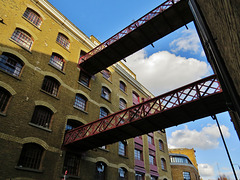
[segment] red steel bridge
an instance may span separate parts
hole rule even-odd
[[[85,151],[105,145],[141,135],[158,130],[163,129],[187,122],[226,111],[227,111],[226,102],[222,90],[215,74],[211,76],[195,82],[177,89],[154,98],[141,103],[92,122],[69,131],[65,134],[64,145],[67,147],[74,147],[81,151]]]
[[[193,21],[193,16],[186,0],[168,0],[150,12],[128,26],[89,52],[84,56],[79,59],[79,65],[82,70],[91,75],[95,74],[128,56],[137,51],[145,47],[150,44],[174,31],[192,21]]]
[[[159,96],[108,116],[71,130],[66,133],[63,145],[68,148],[75,147],[80,151],[84,151],[123,140],[170,127],[187,122],[196,120],[208,116],[227,111],[226,100],[223,94],[222,89],[216,75],[213,75]],[[79,59],[79,67],[88,74],[92,75],[103,70],[126,57],[172,32],[192,21],[193,21],[193,15],[186,0],[168,0],[109,39]]]

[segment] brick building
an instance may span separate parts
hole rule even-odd
[[[193,149],[181,148],[179,149],[169,149],[170,163],[172,172],[172,176],[173,180],[200,180],[200,176],[198,171],[198,167],[195,155],[195,150]]]
[[[9,179],[13,180],[26,179],[50,180],[61,179],[67,169],[67,179],[82,179],[86,180],[103,179],[149,179],[168,180],[172,179],[165,131],[159,131],[117,143],[101,147],[84,152],[80,152],[76,149],[67,149],[62,146],[65,132],[75,127],[91,122],[107,115],[138,103],[145,98],[154,96],[138,82],[134,73],[120,62],[99,73],[92,77],[88,76],[77,67],[78,59],[100,43],[94,36],[88,37],[75,26],[46,0],[0,0],[0,7],[0,97],[0,120],[1,124],[0,131],[0,158],[1,162],[0,179]]]

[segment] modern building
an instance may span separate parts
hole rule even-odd
[[[23,179],[34,180],[55,180],[64,178],[65,173],[68,179],[97,180],[108,179],[122,179],[168,180],[172,179],[166,136],[163,130],[113,144],[104,146],[81,153],[78,149],[68,149],[63,146],[65,132],[78,126],[88,123],[137,103],[153,95],[137,81],[134,73],[120,62],[91,77],[77,67],[78,59],[100,43],[94,36],[88,37],[46,0],[15,0],[11,1],[0,1],[0,125],[0,158],[1,162],[0,171],[0,179],[17,180]]]
[[[198,171],[198,167],[195,155],[195,150],[193,149],[181,148],[179,149],[169,149],[170,163],[172,171],[172,176],[173,180],[200,180],[200,176]]]

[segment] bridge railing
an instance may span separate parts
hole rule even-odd
[[[108,46],[120,39],[148,21],[155,17],[167,9],[172,6],[176,3],[180,1],[181,0],[168,0],[166,1],[154,9],[150,12],[139,19],[131,24],[127,27],[122,30],[107,40],[95,48],[93,49],[85,55],[79,58],[79,64],[85,61],[92,56],[96,54],[104,49]]]
[[[182,105],[191,102],[199,100],[202,98],[222,92],[219,81],[217,79],[216,75],[213,75],[182,87],[159,96],[134,106],[128,108],[92,122],[87,124],[71,130],[66,133],[64,141],[64,145],[66,145],[79,140],[110,130],[117,127],[126,125],[127,124],[153,115]]]

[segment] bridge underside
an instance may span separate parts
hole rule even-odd
[[[119,141],[124,140],[131,138],[151,132],[178,125],[184,123],[196,120],[204,117],[223,112],[227,110],[226,102],[222,92],[217,94],[206,97],[203,97],[199,100],[195,101],[182,105],[177,108],[173,108],[160,113],[137,120],[122,126],[116,127],[107,131],[102,132],[81,140],[72,142],[72,143],[65,145],[65,147],[70,148],[75,148],[81,151],[84,151],[103,146],[104,145],[111,144]]]
[[[192,21],[193,21],[193,17],[190,9],[186,0],[181,0],[172,6],[156,16],[145,23],[141,25],[132,31],[128,33],[116,41],[112,38],[115,43],[104,43],[100,46],[107,46],[107,48],[104,47],[103,49],[90,57],[86,60],[80,63],[80,67],[90,75],[94,75],[95,74],[128,56],[152,43],[174,31]],[[126,30],[126,31],[130,28],[135,28],[130,25]],[[137,26],[138,22],[133,25]],[[119,33],[116,35],[114,36],[119,36]]]

